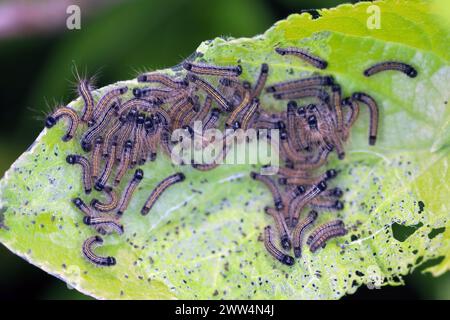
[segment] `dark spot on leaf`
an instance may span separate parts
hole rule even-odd
[[[423,212],[425,205],[423,201],[418,201],[419,210],[418,212],[419,214]]]
[[[4,223],[4,218],[5,220],[4,213],[6,212],[8,208],[7,207],[3,207],[1,208],[0,209],[0,229],[2,229],[9,230],[9,229]]]
[[[415,225],[407,226],[396,223],[393,223],[392,226],[393,237],[398,241],[403,242],[408,238],[416,231],[421,227],[423,226],[423,223],[419,223]]]
[[[444,232],[446,229],[445,227],[441,227],[441,228],[432,229],[431,231],[428,235],[429,239],[433,239],[435,237],[439,234]]]
[[[422,264],[417,268],[418,272],[422,272],[427,269],[437,265],[441,263],[445,258],[445,256],[441,256],[434,258],[427,261]],[[422,256],[421,258],[423,258]]]

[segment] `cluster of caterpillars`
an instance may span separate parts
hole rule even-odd
[[[370,112],[369,144],[374,146],[377,136],[379,106],[371,96],[362,92],[353,93],[350,97],[343,97],[341,87],[332,76],[316,73],[306,77],[279,83],[270,83],[269,64],[263,63],[254,84],[238,79],[243,71],[241,66],[218,66],[186,61],[182,65],[185,71],[182,76],[177,77],[155,72],[140,75],[136,80],[149,86],[132,88],[133,98],[123,101],[124,95],[130,88],[123,86],[112,88],[95,102],[90,80],[79,81],[78,90],[85,105],[80,115],[70,107],[60,107],[46,119],[46,127],[51,128],[62,118],[68,118],[68,129],[62,140],[68,141],[75,137],[78,128],[83,131],[79,139],[84,155],[68,155],[66,159],[69,164],[81,166],[84,191],[88,195],[93,189],[104,194],[104,200],[94,199],[88,204],[80,198],[73,199],[73,203],[84,215],[83,221],[102,235],[125,232],[120,221],[137,187],[144,177],[144,171],[138,167],[156,159],[159,150],[171,157],[174,144],[170,136],[175,129],[185,129],[191,136],[200,135],[208,129],[219,128],[224,118],[224,129],[264,129],[279,130],[279,152],[283,165],[279,168],[264,167],[261,173],[251,172],[251,177],[265,184],[273,196],[273,206],[265,208],[266,213],[273,217],[281,249],[273,238],[271,226],[264,228],[264,243],[267,250],[274,258],[287,265],[294,265],[294,258],[285,251],[292,249],[296,258],[301,257],[303,240],[308,229],[313,226],[321,210],[342,210],[345,206],[339,199],[343,193],[340,188],[328,188],[328,182],[338,174],[334,168],[318,175],[316,170],[325,165],[328,157],[335,150],[339,159],[345,158],[344,143],[349,138],[350,129],[358,117],[360,104],[366,105]],[[344,222],[338,219],[318,226],[309,234],[306,242],[312,253],[324,246],[328,240],[347,234]],[[185,180],[184,173],[177,172],[163,180],[150,193],[141,210],[142,215],[148,214],[161,194],[172,185]],[[94,253],[94,248],[103,242],[100,235],[89,237],[83,244],[82,252],[87,259],[96,265],[109,266],[116,264],[115,257],[102,257]],[[297,57],[307,64],[322,70],[327,68],[327,62],[303,49],[290,47],[274,49],[280,55]],[[412,67],[401,62],[389,61],[372,66],[363,72],[368,77],[385,70],[398,70],[413,78],[418,72]],[[270,113],[261,106],[260,96],[264,95],[273,95],[274,99],[286,101],[286,111]],[[221,162],[215,161],[209,164],[190,163],[194,169],[205,171],[215,169]],[[116,193],[129,170],[135,170],[121,195]],[[202,121],[201,133],[193,130],[194,121]],[[227,152],[226,143],[219,157],[224,158]],[[277,176],[263,174],[275,169]],[[302,212],[308,208],[309,212],[302,218]],[[204,148],[211,141],[204,141]]]

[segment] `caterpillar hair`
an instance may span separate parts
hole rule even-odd
[[[143,82],[158,83],[170,88],[175,89],[183,89],[187,87],[189,83],[185,80],[176,80],[166,75],[159,73],[146,73],[139,76],[138,75],[137,81],[139,82]]]
[[[286,224],[285,220],[280,211],[277,210],[273,208],[267,207],[265,207],[265,212],[270,215],[271,215],[274,220],[275,223],[280,236],[280,241],[281,245],[285,250],[289,250],[291,247],[291,241],[289,235],[289,230]]]
[[[93,112],[93,118],[94,122],[103,114],[107,112],[108,108],[109,110],[111,104],[118,104],[112,100],[116,98],[119,96],[124,94],[128,91],[128,87],[124,86],[123,86],[111,90],[102,96],[96,105]]]
[[[113,266],[117,263],[115,258],[110,256],[106,257],[102,257],[97,255],[93,252],[94,249],[103,243],[103,239],[99,236],[92,236],[85,240],[82,247],[82,252],[85,258],[89,261],[96,265],[101,266]]]
[[[353,100],[354,99],[360,101],[367,105],[369,109],[370,113],[370,117],[369,140],[369,145],[375,145],[377,137],[378,125],[379,113],[378,106],[375,100],[370,96],[364,93],[360,92],[357,92],[352,95]]]
[[[175,184],[184,181],[185,177],[186,176],[182,173],[177,173],[168,177],[161,181],[151,193],[141,210],[141,214],[143,215],[147,215],[157,200],[166,189]]]
[[[405,63],[394,61],[388,61],[384,62],[378,63],[368,68],[364,71],[364,76],[369,77],[375,74],[383,71],[392,70],[403,72],[405,74],[409,77],[412,78],[416,77],[418,73],[416,69],[410,65],[409,65]]]
[[[78,85],[78,92],[82,98],[84,103],[84,107],[82,113],[81,121],[89,123],[91,120],[93,115],[94,105],[94,100],[91,92],[91,88],[90,84],[88,80],[81,80]]]
[[[342,220],[336,219],[338,220],[333,220],[323,224],[315,228],[311,233],[308,238],[306,242],[307,245],[309,245],[317,238],[326,230],[332,228],[344,228],[344,224]]]
[[[201,89],[207,93],[212,99],[214,99],[225,112],[231,112],[233,108],[229,102],[215,89],[210,84],[196,76],[192,74],[188,74],[188,80],[196,85]]]
[[[312,77],[304,78],[300,79],[277,83],[266,88],[266,92],[271,93],[277,92],[294,91],[308,87],[324,86],[328,86],[334,84],[334,80],[332,76],[314,76]]]
[[[331,228],[329,229],[328,229],[320,235],[317,239],[313,240],[313,241],[310,246],[310,250],[313,254],[318,249],[322,247],[323,249],[325,246],[327,241],[328,241],[333,238],[346,235],[348,231],[344,228]]]
[[[310,201],[310,200],[314,198],[326,189],[327,185],[325,181],[320,181],[318,184],[314,185],[307,189],[307,190],[304,194],[300,195],[290,202],[288,208],[288,217],[290,222],[290,226],[293,227],[297,224],[299,216],[302,210]]]
[[[117,142],[118,141],[114,140],[111,145],[106,163],[106,164],[100,177],[96,182],[94,186],[94,188],[98,191],[102,191],[108,181],[113,169],[116,159],[116,154]]]
[[[68,155],[66,158],[67,163],[71,164],[72,165],[77,164],[81,166],[82,168],[82,177],[84,189],[86,194],[90,193],[92,189],[92,185],[91,168],[90,163],[88,159],[80,155]]]
[[[278,54],[283,55],[293,55],[300,58],[301,59],[311,65],[319,69],[326,69],[328,65],[328,63],[324,60],[311,54],[306,50],[301,48],[289,47],[285,48],[276,48],[275,50]]]
[[[125,211],[128,207],[129,204],[131,200],[131,198],[137,187],[143,178],[144,174],[143,170],[139,169],[138,168],[135,172],[133,177],[130,182],[126,188],[123,196],[120,203],[117,213],[117,215],[122,216]]]
[[[270,226],[266,226],[264,230],[264,244],[267,251],[276,259],[282,263],[286,265],[291,266],[293,265],[295,261],[293,257],[288,255],[284,253],[275,246],[272,240],[271,228]]]
[[[268,77],[269,69],[269,65],[266,63],[262,63],[261,66],[260,72],[257,80],[252,93],[252,98],[259,97],[266,83]]]
[[[292,234],[293,242],[294,257],[299,258],[301,257],[301,250],[302,242],[304,234],[308,227],[310,227],[314,222],[317,218],[318,214],[317,212],[313,210],[308,213],[307,217],[299,221],[293,231],[293,236]]]
[[[221,76],[226,77],[236,77],[242,74],[242,68],[240,65],[234,66],[218,66],[210,65],[199,63],[194,63],[186,61],[182,65],[185,70],[193,73],[205,75]]]
[[[51,128],[58,122],[60,118],[68,118],[69,122],[69,125],[67,129],[66,134],[61,138],[65,143],[73,138],[80,122],[79,117],[76,112],[72,109],[68,107],[59,107],[53,114],[47,117],[45,123],[46,128]]]
[[[274,202],[274,205],[277,210],[281,210],[285,207],[282,201],[282,197],[280,191],[273,180],[267,176],[259,174],[255,172],[251,172],[250,175],[252,179],[259,181],[265,184],[272,194]]]
[[[120,224],[118,220],[109,216],[100,216],[94,217],[86,216],[83,218],[83,222],[87,225],[91,226],[95,226],[97,228],[101,228],[106,231],[107,230],[112,230],[116,232],[120,235],[122,235],[124,231],[124,227]]]
[[[119,200],[117,195],[115,191],[109,186],[105,186],[104,190],[108,197],[109,197],[109,201],[105,203],[101,202],[97,199],[93,199],[90,204],[92,208],[93,208],[98,211],[103,212],[109,212],[115,210],[118,205]]]

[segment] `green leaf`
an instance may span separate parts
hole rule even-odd
[[[271,66],[269,84],[318,72],[298,60],[279,56],[273,50],[277,45],[305,47],[329,61],[329,68],[319,73],[330,74],[343,86],[345,96],[357,91],[367,92],[378,101],[380,109],[380,135],[376,147],[367,146],[368,111],[363,109],[352,133],[344,162],[331,157],[328,167],[341,169],[336,184],[346,189],[344,197],[346,208],[341,213],[327,212],[320,215],[320,223],[340,216],[351,229],[348,235],[333,241],[316,253],[305,252],[304,257],[292,267],[281,265],[268,255],[259,239],[263,227],[271,222],[262,210],[272,199],[265,188],[248,177],[251,166],[225,165],[206,173],[183,167],[187,180],[173,187],[159,199],[151,213],[144,218],[138,212],[150,190],[163,178],[179,170],[160,154],[156,162],[144,166],[145,177],[124,216],[125,234],[104,237],[105,245],[98,252],[116,257],[118,265],[107,268],[94,267],[83,259],[80,248],[83,241],[94,232],[82,223],[81,214],[71,205],[71,199],[83,195],[79,170],[66,164],[66,154],[82,152],[77,141],[62,143],[64,125],[60,124],[50,131],[44,130],[32,146],[12,166],[0,182],[0,239],[10,250],[44,270],[60,278],[81,292],[99,298],[216,298],[335,299],[354,292],[361,285],[381,282],[385,285],[402,285],[402,276],[421,266],[437,276],[450,269],[449,181],[450,113],[448,107],[450,72],[448,43],[450,33],[443,8],[425,1],[381,1],[340,6],[334,9],[321,11],[322,18],[313,21],[308,14],[292,15],[276,24],[263,35],[253,38],[227,39],[219,38],[202,43],[197,51],[203,61],[219,65],[240,63],[243,67],[243,79],[254,81],[263,61]],[[420,75],[412,80],[401,73],[385,72],[367,79],[361,72],[374,63],[391,59],[404,61],[417,67]],[[381,10],[381,29],[368,29],[366,23],[369,16],[365,9],[375,3]],[[284,106],[265,94],[261,100],[266,109],[281,110]],[[79,99],[69,104],[80,111],[82,105]],[[115,85],[137,86],[136,81],[125,81]],[[98,95],[110,88],[100,88]]]

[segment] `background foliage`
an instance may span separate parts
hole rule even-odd
[[[0,40],[0,59],[5,62],[0,81],[1,87],[0,100],[3,105],[0,109],[0,172],[4,172],[35,138],[42,128],[42,122],[34,120],[57,101],[69,101],[76,96],[71,87],[74,65],[90,74],[98,72],[98,86],[133,77],[140,70],[161,68],[176,64],[194,50],[200,42],[221,35],[230,35],[234,37],[251,36],[263,32],[276,21],[302,9],[334,6],[345,1],[296,1],[292,0],[274,1],[196,1],[174,0],[168,5],[166,1],[129,0],[106,8],[82,20],[82,31],[68,31],[63,23],[55,32],[31,36],[22,36]],[[0,250],[0,297],[9,298],[29,297],[40,298],[86,298],[74,290],[68,290],[65,284],[30,265],[10,253],[2,246]],[[449,298],[450,278],[448,274],[438,279],[434,279],[427,275],[420,275],[418,271],[406,279],[407,287],[392,288],[388,287],[378,290],[361,289],[353,298],[364,297],[374,298],[407,297]]]

